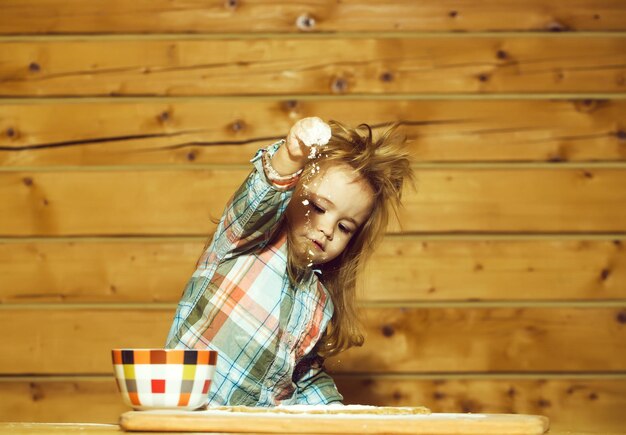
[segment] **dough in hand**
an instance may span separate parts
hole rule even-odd
[[[319,118],[311,118],[310,122],[306,123],[298,133],[298,137],[305,145],[310,147],[317,146],[322,146],[328,143],[331,137],[331,129],[329,125],[324,122]]]

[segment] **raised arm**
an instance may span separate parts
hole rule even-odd
[[[254,168],[227,203],[213,238],[213,244],[206,256],[207,261],[209,253],[215,254],[218,260],[225,259],[256,248],[270,238],[284,212],[291,197],[293,189],[299,177],[300,168],[285,176],[276,176],[271,172],[270,159],[283,148],[286,140],[282,140],[258,152],[252,160]]]
[[[309,149],[302,140],[309,141],[313,135],[309,133],[319,130],[320,123],[328,129],[328,139],[330,131],[329,127],[318,118],[304,118],[293,125],[287,137],[259,151],[252,160],[254,168],[244,182],[227,203],[210,245],[202,254],[196,265],[196,269],[186,286],[177,307],[173,322],[166,340],[166,348],[189,346],[181,341],[187,327],[186,320],[206,288],[220,261],[257,249],[269,241],[285,211],[300,173],[309,155],[305,152]]]
[[[268,241],[276,228],[286,208],[303,167],[311,155],[311,149],[308,144],[325,144],[330,136],[330,128],[319,118],[304,118],[294,124],[286,138],[260,150],[251,161],[254,165],[254,169],[228,202],[213,238],[212,248],[204,253],[198,264],[199,266],[211,260],[210,253],[215,254],[218,260],[228,258],[257,248]],[[321,136],[317,133],[324,130],[328,137]]]

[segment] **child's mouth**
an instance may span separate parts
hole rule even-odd
[[[311,242],[315,245],[317,249],[323,252],[324,250],[321,244],[321,243],[318,242],[314,240],[311,240]]]

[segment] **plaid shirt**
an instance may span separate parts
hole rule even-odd
[[[294,287],[287,275],[287,241],[284,233],[272,238],[292,195],[297,175],[287,181],[270,178],[263,169],[263,153],[273,155],[285,139],[258,151],[252,161],[254,169],[227,204],[210,245],[202,255],[179,303],[166,344],[166,348],[210,349],[218,351],[218,361],[209,396],[209,405],[274,406],[280,404],[327,404],[343,400],[330,376],[324,372],[315,347],[324,332],[333,313],[332,299],[314,272]]]

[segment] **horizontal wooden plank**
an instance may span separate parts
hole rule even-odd
[[[480,37],[463,35],[456,37],[279,39],[263,38],[252,40],[222,39],[90,40],[5,41],[0,43],[0,96],[76,96],[237,95],[342,94],[468,93],[475,94],[513,92],[624,92],[626,88],[626,40],[623,35],[595,37]]]
[[[560,307],[498,308],[402,308],[367,308],[363,315],[367,338],[363,347],[350,350],[329,361],[329,368],[334,372],[349,373],[508,372],[532,372],[553,371],[562,373],[589,371],[615,372],[626,370],[625,323],[626,309],[617,307],[590,307],[582,308]],[[0,374],[108,374],[111,370],[110,349],[123,347],[142,348],[163,346],[174,314],[173,310],[158,308],[145,310],[108,308],[104,306],[87,309],[4,308],[0,317],[0,330],[4,331],[3,349],[12,349],[0,355]]]
[[[60,435],[77,434],[88,435],[86,434],[111,435],[119,435],[121,428],[116,424],[80,423],[37,423],[19,422],[13,423],[9,422],[7,423],[0,423],[0,431],[5,432],[23,435],[44,435],[58,434]],[[595,435],[590,433],[580,433],[572,434],[568,432],[566,435]],[[564,435],[566,434],[555,434],[551,432],[551,435]]]
[[[27,423],[20,422],[16,423],[0,423],[0,431],[15,433],[22,435],[27,435],[74,434],[79,433],[85,435],[97,434],[100,435],[119,435],[120,429],[119,425],[86,423]],[[550,435],[623,435],[623,432],[607,433],[608,432],[586,431],[582,431],[578,430],[573,432],[568,430],[557,430],[550,430]],[[316,434],[323,435],[323,432],[314,432],[307,435],[314,435]],[[162,434],[162,432],[152,432]]]
[[[245,178],[248,169],[189,170],[141,170],[95,171],[70,170],[57,172],[0,172],[0,236],[125,235],[207,235],[215,228],[210,219],[219,217],[227,200]],[[396,224],[389,229],[394,232],[523,232],[617,232],[626,230],[626,190],[615,187],[626,185],[626,172],[622,169],[521,169],[420,169],[417,173],[416,191],[408,187],[403,200],[405,206],[400,215],[401,229]]]
[[[626,308],[475,308],[370,308],[364,312],[367,337],[364,347],[353,348],[332,360],[329,365],[332,371],[371,372],[411,372],[432,371],[437,372],[460,371],[474,372],[541,371],[570,372],[593,370],[600,371],[626,370],[626,349],[623,345],[626,339]]]
[[[116,424],[120,414],[130,409],[123,403],[114,380],[113,376],[83,380],[79,377],[75,380],[36,378],[31,381],[4,379],[0,378],[0,421],[7,422],[51,422],[66,423],[75,422]]]
[[[393,237],[385,242],[374,256],[365,274],[363,292],[367,301],[397,301],[402,302],[456,300],[518,300],[535,301],[558,300],[605,300],[626,298],[626,252],[622,241],[529,240],[517,241],[510,240],[446,241],[435,240],[423,241]]]
[[[353,127],[363,122],[377,127],[393,121],[401,121],[408,138],[409,150],[418,163],[441,162],[624,162],[624,126],[619,127],[626,116],[626,100],[398,100],[352,99],[347,97],[339,100],[265,100],[218,98],[213,100],[169,101],[120,101],[7,103],[0,106],[0,150],[0,167],[44,167],[76,165],[85,166],[120,166],[150,164],[246,164],[257,148],[272,138],[284,137],[296,119],[311,116],[339,120]]]
[[[550,418],[552,431],[556,429],[582,430],[591,429],[607,431],[620,430],[626,422],[622,411],[626,405],[626,381],[623,377],[615,378],[538,378],[480,378],[458,379],[443,376],[431,379],[419,379],[408,377],[357,377],[336,375],[335,380],[346,404],[361,404],[381,406],[428,406],[433,412],[514,413],[545,415]],[[113,378],[66,378],[0,379],[0,421],[29,422],[67,422],[116,423],[120,414],[129,409],[123,404]]]
[[[451,379],[443,377],[430,380],[401,377],[360,377],[336,376],[336,383],[346,402],[385,406],[414,406],[425,405],[435,412],[508,413],[518,413],[547,416],[551,420],[551,435],[554,430],[575,430],[592,429],[609,432],[622,430],[626,424],[626,418],[623,412],[626,406],[626,381],[623,377],[615,379],[558,378],[554,379],[537,378],[483,379]]]
[[[371,302],[501,301],[590,301],[626,299],[626,240],[426,240],[415,237],[387,237],[367,267],[359,292],[362,301]],[[205,240],[104,240],[93,241],[15,241],[0,243],[0,303],[48,302],[52,303],[119,302],[177,302],[203,248]]]
[[[364,32],[522,30],[568,31],[579,30],[625,30],[626,8],[620,0],[583,0],[572,4],[562,0],[545,1],[537,0],[502,0],[495,4],[477,1],[460,3],[450,0],[429,0],[417,2],[404,0],[335,2],[328,0],[313,3],[287,0],[270,2],[254,0],[209,4],[200,0],[174,1],[161,0],[125,2],[121,0],[94,0],[87,2],[76,0],[40,0],[25,2],[18,0],[4,0],[0,6],[0,34],[134,33],[165,32],[196,33],[241,32]]]

